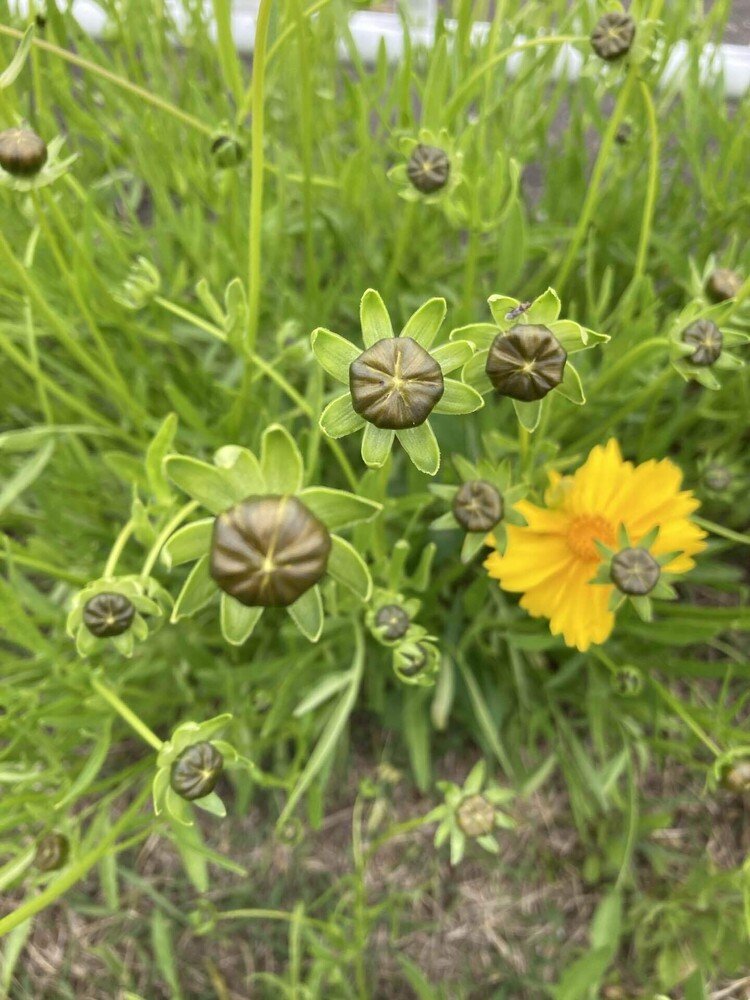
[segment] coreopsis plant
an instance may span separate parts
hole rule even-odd
[[[429,299],[409,318],[399,334],[395,335],[388,311],[379,293],[369,288],[361,299],[360,317],[364,351],[360,352],[350,341],[324,328],[316,328],[311,335],[313,351],[320,365],[337,381],[348,385],[348,391],[331,401],[320,416],[320,427],[330,438],[340,438],[363,429],[361,455],[366,465],[376,468],[384,466],[396,437],[417,469],[429,475],[436,475],[440,464],[440,449],[428,418],[432,412],[455,415],[472,413],[483,406],[482,396],[471,387],[446,375],[464,364],[472,354],[472,345],[466,340],[458,339],[432,347],[446,314],[446,301],[441,298]]]
[[[399,145],[403,160],[388,171],[388,179],[397,186],[399,195],[407,201],[446,205],[464,180],[462,172],[463,156],[446,129],[434,130],[424,128],[419,131],[417,138],[406,136],[401,138]]]
[[[701,300],[693,300],[673,320],[668,334],[673,367],[687,381],[692,380],[698,382],[707,389],[718,390],[722,386],[717,373],[735,371],[743,367],[745,361],[730,348],[749,342],[750,336],[732,325],[730,318],[733,304],[731,300],[723,301],[708,307]]]
[[[588,329],[573,321],[559,319],[561,308],[560,300],[553,288],[549,288],[535,300],[524,302],[504,295],[492,295],[488,301],[495,323],[475,323],[453,330],[451,339],[472,341],[476,349],[474,356],[463,366],[462,379],[483,395],[493,391],[512,400],[519,422],[529,431],[535,430],[541,418],[543,400],[551,392],[556,392],[577,405],[584,405],[585,398],[580,378],[568,356],[608,341],[610,337]]]
[[[464,857],[467,840],[473,841],[488,853],[499,854],[500,848],[494,832],[498,828],[510,830],[516,826],[514,822],[500,807],[514,798],[514,792],[487,779],[486,763],[483,759],[473,767],[462,786],[450,781],[438,781],[437,786],[443,794],[444,802],[429,814],[429,819],[440,821],[433,840],[438,849],[448,840],[450,848],[450,863],[457,866]]]
[[[616,547],[611,547],[603,542],[596,542],[603,561],[593,582],[612,586],[609,608],[615,614],[627,600],[631,603],[642,620],[651,621],[653,616],[652,599],[674,600],[677,595],[668,580],[669,574],[664,572],[662,568],[672,563],[677,553],[667,551],[657,555],[651,551],[660,531],[658,524],[636,544],[631,541],[627,528],[622,523],[618,530]]]
[[[514,509],[514,504],[526,495],[527,487],[523,484],[511,485],[512,477],[511,465],[508,459],[496,465],[484,458],[475,463],[470,462],[462,456],[454,455],[453,463],[461,479],[460,486],[437,484],[430,484],[430,491],[437,497],[450,504],[450,509],[431,522],[431,528],[435,531],[463,530],[465,534],[461,549],[461,562],[470,562],[486,542],[487,535],[492,531],[495,544],[504,549],[505,533],[504,523],[523,524],[522,516]]]
[[[129,576],[105,577],[90,583],[75,595],[67,620],[67,632],[75,641],[79,655],[86,657],[102,651],[111,644],[121,655],[131,657],[136,642],[143,642],[154,627],[162,624],[172,607],[171,596],[153,577]]]
[[[611,438],[606,445],[594,447],[584,464],[568,477],[552,471],[543,507],[524,499],[515,505],[527,522],[523,527],[508,525],[506,552],[493,551],[484,564],[490,576],[506,591],[522,593],[519,605],[535,617],[547,617],[552,634],[562,636],[566,644],[585,652],[591,645],[605,642],[615,627],[615,612],[609,603],[616,585],[596,582],[603,559],[599,545],[614,546],[621,528],[625,529],[631,546],[647,538],[650,557],[674,554],[663,570],[676,576],[693,568],[695,556],[705,548],[705,532],[690,518],[699,505],[691,490],[681,490],[682,471],[668,459],[648,461],[636,466],[622,458],[618,442]]]
[[[26,193],[43,188],[53,183],[67,172],[77,158],[77,153],[65,159],[61,156],[62,148],[65,141],[64,136],[57,136],[47,145],[42,138],[33,131],[23,126],[6,130],[0,133],[0,185],[15,192]]]
[[[319,582],[328,574],[363,601],[368,600],[372,586],[368,567],[353,546],[337,534],[338,530],[374,517],[382,507],[379,503],[339,490],[318,486],[304,486],[304,467],[301,453],[288,431],[276,424],[263,431],[259,458],[247,448],[227,445],[216,452],[213,465],[182,455],[168,455],[163,462],[170,480],[213,514],[178,529],[164,545],[163,558],[170,567],[196,561],[175,602],[172,622],[192,615],[220,595],[221,632],[228,643],[241,645],[248,639],[266,609],[283,607],[304,636],[313,642],[319,640],[325,620]]]

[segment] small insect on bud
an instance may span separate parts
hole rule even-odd
[[[616,673],[613,674],[611,679],[612,689],[619,695],[623,697],[633,697],[638,695],[643,689],[643,676],[640,670],[632,666],[624,666],[617,669]]]
[[[522,401],[528,402],[541,399],[562,382],[567,358],[567,352],[548,328],[541,325],[525,324],[512,327],[508,332],[495,337],[488,354],[485,370],[490,382],[500,394]]]
[[[369,422],[380,428],[395,430],[415,427],[425,422],[445,391],[441,367],[425,349],[409,336],[380,339],[350,364],[349,379],[353,409]]]
[[[443,188],[448,181],[450,173],[450,162],[445,151],[439,148],[422,144],[418,144],[413,151],[407,165],[407,174],[412,185],[423,194],[431,194]]]
[[[495,809],[481,794],[475,794],[467,797],[459,805],[457,811],[457,821],[460,828],[465,835],[474,838],[490,834],[495,826]]]
[[[520,303],[515,307],[505,314],[505,320],[512,320],[523,314],[530,308],[532,303],[530,301],[526,301]]]
[[[270,495],[262,497],[249,497],[218,516],[214,523],[210,562],[210,574],[219,587],[244,605],[254,607],[283,607],[293,603],[322,578],[326,570],[332,542],[327,528],[303,503],[293,496]]]
[[[656,560],[646,549],[638,548],[625,548],[616,554],[612,559],[610,570],[610,579],[622,593],[632,596],[645,596],[653,590],[659,580],[661,572],[660,565]]]
[[[222,133],[214,136],[211,146],[211,152],[217,165],[222,168],[230,168],[238,165],[244,159],[245,153],[245,148],[242,142],[235,136]]]
[[[483,480],[471,480],[463,484],[454,497],[452,508],[454,516],[461,527],[470,532],[488,532],[503,518],[504,508],[503,500],[497,489],[490,483]]]
[[[124,594],[104,592],[95,595],[86,604],[83,611],[83,622],[87,629],[98,638],[107,638],[119,636],[129,630],[135,615],[135,609],[131,601]]]
[[[38,842],[34,860],[37,869],[43,872],[49,872],[59,870],[66,864],[69,854],[70,845],[67,837],[60,833],[54,832],[46,835]]]
[[[17,128],[11,128],[0,133],[0,166],[11,175],[27,177],[37,174],[46,163],[48,154],[46,144],[36,133],[29,129]]]
[[[712,365],[721,355],[723,343],[723,337],[717,325],[708,319],[701,319],[689,325],[682,333],[682,341],[696,349],[687,358],[692,364],[703,367]]]
[[[202,741],[187,747],[177,758],[172,765],[170,779],[171,789],[184,799],[191,801],[205,797],[213,791],[223,768],[223,756],[210,742]]]
[[[704,481],[706,486],[710,489],[716,492],[723,492],[727,490],[732,486],[733,480],[733,476],[732,471],[724,466],[717,464],[712,464],[705,469],[704,476]]]
[[[375,623],[383,638],[392,641],[403,637],[408,630],[411,623],[411,619],[405,610],[396,604],[389,604],[381,607],[377,612],[375,618]]]
[[[591,44],[596,54],[606,61],[615,61],[623,57],[630,49],[634,39],[636,27],[634,20],[627,14],[613,11],[602,16],[595,27],[590,37]]]
[[[714,302],[718,303],[735,297],[741,288],[742,280],[735,271],[725,268],[718,268],[711,272],[706,282],[705,289],[707,296]]]

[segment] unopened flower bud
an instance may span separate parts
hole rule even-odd
[[[68,838],[60,833],[54,832],[46,835],[38,842],[34,860],[37,869],[43,872],[49,872],[61,869],[67,863],[70,847]]]
[[[689,325],[682,333],[682,341],[696,349],[688,357],[689,362],[697,366],[710,366],[718,359],[721,354],[723,343],[723,337],[717,325],[709,319],[700,319]]]
[[[483,836],[491,833],[495,825],[495,809],[481,794],[473,794],[464,799],[459,805],[457,811],[457,822],[463,833],[472,838]]]
[[[215,135],[211,145],[211,152],[217,165],[222,168],[230,168],[238,165],[243,159],[245,155],[245,148],[243,143],[234,135],[222,132]]]
[[[597,23],[590,37],[592,48],[604,61],[615,61],[623,57],[630,49],[634,40],[636,27],[635,22],[628,14],[613,11],[603,15]]]
[[[395,604],[388,604],[378,609],[375,616],[375,624],[383,638],[392,641],[403,637],[408,630],[411,623],[410,617],[403,608]]]
[[[562,382],[568,354],[550,330],[546,326],[531,324],[522,324],[513,327],[506,333],[498,334],[490,347],[485,368],[486,373],[493,386],[500,394],[522,401],[528,402],[541,399]]]
[[[704,481],[707,487],[712,490],[718,492],[723,492],[727,490],[731,487],[733,480],[733,475],[731,469],[719,464],[712,464],[705,469],[704,476]]]
[[[718,303],[735,297],[741,288],[742,280],[736,272],[727,268],[717,268],[710,273],[706,282],[705,288],[707,296],[714,302]]]
[[[210,559],[210,574],[220,588],[246,606],[287,606],[293,603],[322,578],[326,570],[331,547],[331,538],[325,525],[295,496],[270,495],[261,497],[249,497],[218,516],[215,520]]]
[[[503,500],[497,489],[490,483],[483,480],[471,480],[463,484],[454,497],[452,508],[454,516],[461,527],[470,532],[488,532],[503,518],[504,508]]]
[[[215,787],[223,768],[223,756],[210,742],[202,741],[187,747],[177,758],[172,765],[170,779],[171,789],[184,799],[190,801],[202,798],[210,794]]]
[[[623,697],[633,697],[638,695],[643,689],[643,676],[640,670],[632,666],[624,666],[617,669],[616,673],[613,674],[611,681],[613,690],[619,695]]]
[[[87,629],[98,638],[107,638],[119,636],[129,630],[135,615],[135,608],[131,601],[123,594],[117,593],[104,592],[95,595],[84,605],[83,616],[83,622]]]
[[[409,336],[380,339],[351,363],[349,371],[350,388],[354,410],[369,422],[380,428],[391,429],[402,429],[415,427],[425,422],[445,391],[441,367],[425,349]]]
[[[445,151],[437,147],[420,144],[415,147],[407,164],[407,173],[410,181],[415,188],[422,193],[429,194],[436,192],[445,186],[448,181],[450,173],[450,162]]]
[[[10,128],[0,133],[0,166],[7,172],[14,176],[28,177],[37,174],[46,163],[48,154],[46,144],[36,133],[29,129],[19,128]]]
[[[653,556],[645,548],[625,548],[616,554],[612,559],[610,570],[610,577],[612,581],[622,593],[632,596],[644,596],[651,592],[658,582],[661,572],[659,564]]]
[[[724,771],[721,779],[721,783],[726,789],[735,793],[740,794],[750,791],[750,761],[740,761]]]

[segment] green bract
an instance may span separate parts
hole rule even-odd
[[[417,425],[400,428],[377,426],[354,409],[351,390],[337,397],[327,405],[320,419],[320,427],[330,438],[339,438],[364,429],[361,452],[363,460],[368,466],[378,468],[384,466],[396,437],[417,469],[429,475],[436,475],[440,464],[440,450],[428,418],[430,412],[446,414],[468,414],[482,407],[483,401],[475,390],[459,381],[442,377],[443,390],[434,401],[420,398],[416,419],[420,421]],[[472,347],[468,341],[459,340],[432,348],[446,313],[446,302],[440,298],[430,299],[409,318],[398,336],[394,335],[391,319],[379,293],[369,288],[362,297],[360,308],[361,327],[365,350],[403,338],[411,342],[438,367],[443,376],[464,364],[471,355]],[[320,365],[337,381],[350,386],[352,366],[364,355],[350,341],[324,328],[317,328],[311,335],[313,350]],[[383,396],[400,394],[401,382],[386,372],[380,391]],[[373,368],[373,381],[378,371]],[[407,386],[404,392],[409,403]],[[430,385],[435,382],[430,374]]]
[[[440,847],[448,839],[450,846],[450,859],[452,866],[461,862],[465,852],[467,838],[473,840],[486,851],[493,854],[499,854],[499,845],[493,832],[495,828],[513,829],[515,825],[512,819],[497,807],[508,802],[515,796],[512,790],[502,788],[495,783],[486,779],[486,766],[484,761],[479,761],[472,769],[462,787],[450,781],[438,781],[437,785],[444,795],[444,803],[430,813],[430,820],[440,821],[434,839],[435,846]]]
[[[222,633],[227,642],[239,646],[249,638],[263,613],[264,606],[250,606],[219,590],[211,575],[210,557],[216,517],[251,499],[294,497],[330,534],[331,547],[327,559],[327,573],[364,602],[371,593],[371,578],[365,562],[351,544],[336,534],[338,530],[372,518],[382,509],[379,503],[340,490],[314,486],[304,487],[304,467],[300,451],[288,431],[274,424],[263,433],[259,458],[247,448],[230,445],[216,451],[213,465],[183,455],[170,455],[165,458],[165,472],[173,482],[215,515],[184,526],[175,532],[165,544],[162,555],[167,565],[174,566],[196,561],[176,600],[172,616],[173,622],[193,615],[220,594],[220,617]],[[312,642],[319,640],[323,627],[323,604],[319,587],[316,583],[285,609],[300,631]]]
[[[461,455],[453,455],[453,462],[462,484],[485,483],[496,490],[501,500],[500,515],[495,523],[482,530],[466,530],[457,519],[455,509],[456,500],[462,486],[431,484],[429,488],[434,495],[450,505],[450,509],[431,522],[431,528],[436,531],[461,530],[465,532],[461,552],[461,562],[469,563],[486,543],[487,534],[493,534],[497,548],[502,551],[505,545],[505,523],[524,525],[524,518],[514,510],[513,505],[525,496],[529,489],[523,484],[511,485],[512,477],[510,461],[506,460],[497,465],[484,458],[475,463],[470,462]]]
[[[151,578],[132,575],[98,579],[90,583],[75,595],[67,621],[67,633],[76,640],[76,646],[81,656],[88,656],[104,650],[110,643],[125,657],[131,656],[136,641],[143,641],[148,637],[150,629],[149,619],[157,626],[162,624],[172,605],[171,597],[157,581]],[[86,608],[101,601],[103,595],[119,595],[132,604],[134,612],[127,627],[115,634],[98,636],[92,632],[86,623]]]
[[[494,389],[486,370],[491,348],[498,342],[498,338],[517,328],[527,325],[546,328],[568,357],[564,362],[562,380],[548,391],[558,393],[577,405],[586,403],[580,378],[569,358],[570,355],[608,341],[610,337],[588,329],[573,321],[559,319],[561,307],[559,298],[553,289],[549,288],[532,302],[521,302],[508,296],[492,295],[488,301],[495,323],[476,323],[456,329],[451,334],[451,339],[470,340],[476,347],[475,353],[462,369],[463,381],[485,395]],[[513,397],[512,402],[519,421],[529,432],[535,430],[541,418],[543,399],[539,398],[528,402]]]

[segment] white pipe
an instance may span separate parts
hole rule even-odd
[[[402,57],[404,49],[403,23],[397,14],[361,10],[350,15],[349,26],[360,57],[369,65],[375,61],[382,44],[390,63],[397,63]],[[721,44],[706,46],[700,57],[701,78],[708,81],[723,77],[726,96],[733,99],[740,98],[750,89],[750,45]],[[258,0],[240,0],[235,3],[232,15],[232,28],[238,52],[252,53]],[[430,47],[434,40],[434,13],[436,0],[413,0],[409,17],[409,32],[413,44]],[[92,37],[102,37],[107,21],[106,12],[93,0],[73,0],[71,11],[79,25]],[[686,71],[689,47],[686,42],[678,42],[672,47],[661,83],[678,83]],[[573,79],[577,78],[584,61],[581,51],[570,45],[562,45],[555,62],[554,73]],[[166,0],[166,5],[179,31],[187,26],[187,18],[181,0]],[[490,26],[488,22],[474,22],[470,36],[476,44],[486,39]],[[15,0],[10,7],[25,16],[34,0]],[[513,75],[524,57],[519,52],[508,59],[508,70]],[[456,21],[445,20],[448,31],[456,29]],[[346,58],[346,47],[340,42],[339,49],[341,57]],[[205,16],[212,17],[209,3]],[[517,36],[517,42],[525,40],[523,36]]]

